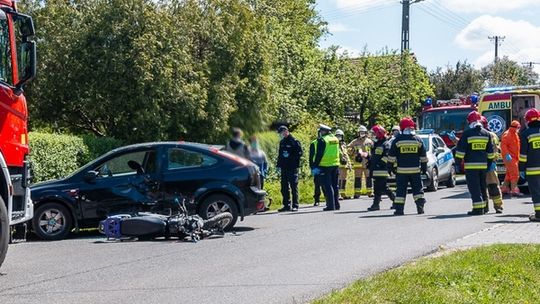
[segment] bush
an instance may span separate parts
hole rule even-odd
[[[82,160],[86,158],[88,154],[88,149],[81,137],[67,135],[40,133],[33,132],[29,134],[30,150],[30,160],[32,161],[34,182],[36,182],[64,177],[79,168]]]
[[[88,162],[113,149],[122,145],[121,141],[111,138],[101,138],[88,135],[78,136],[36,132],[29,133],[30,149],[30,160],[32,161],[34,182],[38,182],[65,177]]]

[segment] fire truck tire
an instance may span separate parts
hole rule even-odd
[[[32,221],[32,228],[34,233],[41,239],[51,241],[65,239],[71,231],[73,226],[73,220],[70,212],[66,207],[59,203],[49,202],[50,203],[45,203],[39,206],[35,212]]]
[[[0,266],[1,266],[5,258],[7,252],[9,241],[9,220],[7,212],[6,206],[2,198],[0,196]]]

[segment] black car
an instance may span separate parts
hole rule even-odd
[[[143,211],[156,211],[157,202],[161,199],[179,197],[190,198],[195,204],[190,204],[192,212],[207,218],[222,212],[231,212],[234,218],[227,228],[232,228],[238,219],[256,212],[264,208],[264,200],[266,193],[260,189],[260,174],[257,166],[249,161],[207,145],[181,142],[156,142],[128,146],[116,149],[89,163],[65,179],[50,181],[31,186],[31,194],[35,210],[32,226],[34,232],[42,239],[51,240],[64,239],[73,229],[97,227],[99,221],[110,215]]]

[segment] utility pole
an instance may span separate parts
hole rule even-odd
[[[416,3],[426,0],[402,0],[402,23],[401,46],[401,51],[402,53],[408,50],[409,50],[409,41],[410,9],[410,5]]]
[[[531,71],[535,65],[539,65],[540,63],[540,62],[522,62],[522,65],[525,67],[529,68]]]
[[[490,41],[494,42],[495,44],[495,60],[493,61],[497,62],[498,60],[498,50],[499,46],[501,46],[503,40],[507,37],[503,36],[489,36]]]

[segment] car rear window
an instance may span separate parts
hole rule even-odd
[[[206,167],[211,166],[217,163],[217,159],[199,152],[191,151],[183,149],[177,148],[171,148],[168,152],[168,169],[178,169],[200,167]]]

